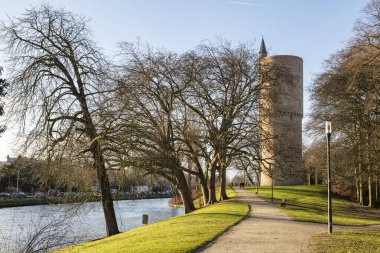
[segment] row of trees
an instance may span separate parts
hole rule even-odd
[[[125,43],[121,47],[123,57],[121,69],[118,73],[123,73],[117,80],[117,95],[112,102],[117,104],[118,123],[119,131],[115,132],[115,136],[110,135],[108,139],[113,147],[126,152],[115,152],[121,156],[120,162],[125,162],[128,166],[139,167],[162,176],[179,187],[183,198],[186,211],[195,210],[185,175],[186,173],[195,176],[201,185],[205,203],[213,203],[217,201],[215,193],[216,174],[218,171],[221,189],[218,199],[222,200],[226,199],[226,170],[237,157],[249,152],[248,148],[253,145],[258,145],[258,127],[257,102],[259,97],[258,74],[258,62],[253,50],[244,44],[233,49],[229,43],[222,43],[216,46],[209,44],[202,44],[196,50],[180,55],[167,52],[154,51],[149,48],[139,49],[136,45]]]
[[[316,129],[324,129],[321,125],[327,120],[331,120],[334,127],[333,157],[335,170],[334,179],[337,186],[355,191],[357,200],[362,205],[366,203],[371,206],[379,200],[378,196],[379,192],[380,158],[379,154],[380,148],[380,0],[372,0],[364,10],[366,15],[363,19],[359,20],[355,28],[356,35],[346,47],[333,55],[326,62],[324,71],[315,78],[311,92],[314,101],[312,114],[312,120],[309,125],[309,130],[314,133],[322,134]],[[308,156],[307,165],[316,172],[321,165],[314,155],[322,144],[314,143],[307,152]]]
[[[119,233],[110,190],[109,171],[135,169],[163,177],[179,190],[186,212],[194,211],[190,181],[195,177],[202,190],[204,205],[226,199],[226,171],[229,166],[242,164],[258,169],[257,163],[260,159],[259,136],[258,101],[264,87],[258,85],[259,66],[257,56],[251,46],[244,44],[234,46],[224,41],[214,44],[207,42],[188,52],[177,54],[163,50],[156,50],[138,43],[121,43],[117,60],[110,61],[94,43],[86,20],[62,9],[57,10],[45,5],[25,11],[22,17],[2,22],[0,26],[0,39],[4,42],[9,62],[12,66],[10,79],[11,109],[10,115],[22,125],[22,134],[25,138],[25,147],[51,164],[68,163],[79,168],[91,164],[101,189],[102,201],[108,235]],[[270,68],[263,68],[260,75],[261,83],[269,83],[270,73]],[[219,180],[221,196],[216,196],[216,185]]]
[[[16,191],[25,191],[30,192],[36,190],[38,185],[35,174],[41,168],[41,163],[32,159],[20,157],[11,163],[4,165],[0,166],[0,192],[9,191],[11,192]]]
[[[92,168],[92,164],[83,161],[79,164],[75,164],[71,161],[56,161],[55,163],[51,161],[48,163],[42,160],[38,160],[20,156],[10,162],[0,165],[0,192],[7,192],[22,191],[27,193],[42,192],[48,193],[50,189],[53,192],[61,191],[72,192],[89,192],[97,190],[97,183],[96,174]],[[145,176],[143,170],[133,169],[127,170],[116,170],[108,171],[110,182],[110,187],[121,192],[129,192],[133,193],[136,186],[147,186],[149,191],[156,192],[168,191],[171,187],[169,183],[157,176],[151,175]]]

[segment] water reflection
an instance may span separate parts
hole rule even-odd
[[[90,203],[76,204],[32,206],[0,209],[0,253],[17,252],[22,251],[27,243],[31,241],[39,247],[43,247],[47,244],[54,245],[61,247],[69,244],[98,239],[106,236],[105,225],[101,203],[95,202]],[[173,208],[168,205],[168,199],[131,200],[115,201],[115,207],[116,215],[120,231],[125,231],[142,225],[142,214],[149,214],[149,223],[155,222],[175,216],[184,214],[184,210],[179,208]],[[40,237],[45,239],[41,241],[38,241]]]

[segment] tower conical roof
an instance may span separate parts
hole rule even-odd
[[[267,56],[267,52],[265,44],[263,37],[262,39],[260,49],[259,54],[261,57],[265,57]]]

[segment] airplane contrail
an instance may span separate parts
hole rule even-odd
[[[258,4],[245,2],[231,1],[229,1],[229,3],[234,4],[244,5],[255,6],[262,6],[264,5]]]

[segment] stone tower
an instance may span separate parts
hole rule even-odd
[[[261,165],[261,170],[260,181],[262,186],[271,185],[273,179],[273,185],[290,185],[303,184],[302,161],[302,129],[303,107],[303,59],[297,56],[287,55],[280,55],[268,56],[267,53],[264,40],[262,39],[259,55],[260,67],[261,88],[260,107],[260,118],[261,130],[260,134],[261,142],[261,153],[263,161]]]

